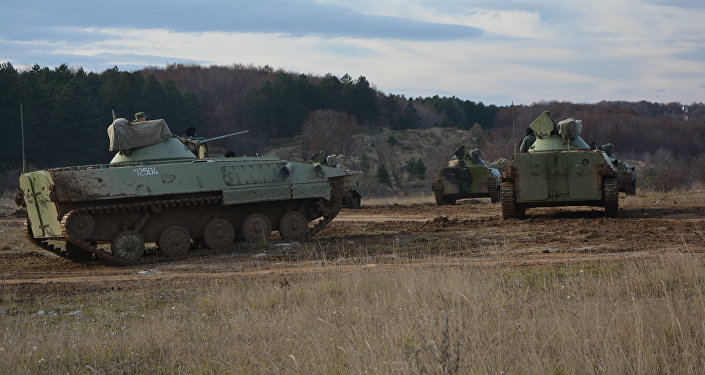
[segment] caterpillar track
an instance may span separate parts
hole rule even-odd
[[[156,246],[145,249],[141,256],[130,259],[118,256],[111,251],[99,246],[98,241],[82,238],[80,225],[81,217],[98,217],[105,215],[131,213],[140,213],[147,219],[138,221],[137,226],[143,226],[150,220],[151,216],[156,215],[167,209],[187,207],[193,209],[205,208],[210,209],[221,207],[222,198],[214,196],[193,198],[164,200],[136,203],[114,204],[84,207],[72,210],[65,214],[61,221],[62,234],[66,241],[65,248],[50,244],[48,240],[40,240],[33,236],[29,219],[25,221],[24,229],[27,239],[35,245],[58,256],[76,262],[96,259],[114,265],[123,266],[158,263],[226,252],[234,249],[236,243],[232,242],[225,246],[215,247],[201,247],[194,245],[189,247],[188,251],[178,254],[166,254]],[[341,210],[344,191],[342,184],[331,182],[331,199],[327,201],[319,201],[314,203],[321,207],[322,216],[311,226],[306,222],[307,229],[304,235],[296,239],[303,240],[308,239],[314,236],[327,226]],[[128,231],[139,234],[140,227],[128,228]]]

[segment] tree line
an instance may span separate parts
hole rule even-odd
[[[171,80],[160,81],[153,77],[134,72],[122,72],[115,68],[100,73],[86,72],[81,68],[69,68],[66,64],[52,69],[36,65],[26,71],[19,71],[10,63],[0,64],[0,128],[5,137],[5,144],[0,150],[0,172],[21,167],[21,122],[23,118],[26,162],[35,168],[106,163],[113,156],[108,150],[107,127],[112,123],[112,110],[119,116],[132,120],[135,112],[144,111],[152,118],[166,118],[173,132],[181,132],[199,118],[199,107],[194,94],[181,92]]]
[[[552,110],[555,118],[576,117],[585,120],[585,139],[614,143],[621,152],[635,154],[660,148],[675,155],[699,156],[705,153],[705,143],[701,143],[705,105],[696,103],[689,106],[690,122],[684,123],[681,103],[619,102],[602,102],[594,104],[578,104],[562,102],[542,102],[521,106],[497,106],[451,97],[410,98],[379,92],[365,77],[304,75],[271,68],[239,65],[206,67],[195,65],[174,64],[163,68],[146,68],[136,72],[125,72],[115,68],[96,73],[62,65],[53,69],[36,65],[20,72],[9,63],[0,64],[0,126],[9,141],[0,150],[0,171],[18,168],[21,164],[19,104],[23,103],[27,161],[38,168],[68,165],[103,163],[110,159],[105,130],[112,120],[111,111],[130,119],[136,111],[145,111],[152,118],[165,118],[175,134],[183,133],[188,126],[195,126],[202,136],[214,136],[248,128],[252,133],[246,137],[228,139],[229,145],[243,152],[253,153],[272,139],[300,135],[320,143],[310,145],[314,150],[329,145],[340,149],[325,152],[348,152],[349,142],[342,139],[363,131],[373,132],[382,127],[400,130],[438,126],[470,129],[479,125],[485,132],[485,155],[511,156],[514,139],[521,139],[522,131],[542,110]]]
[[[334,111],[353,118],[358,126],[366,129],[388,127],[397,130],[446,126],[468,129],[478,122],[485,128],[493,127],[493,119],[499,108],[456,98],[410,98],[400,95],[386,94],[379,91],[363,76],[354,78],[347,74],[339,78],[331,74],[323,76],[307,75],[273,69],[268,66],[259,67],[250,65],[214,66],[207,67],[183,64],[171,64],[164,68],[146,68],[140,71],[144,75],[152,75],[161,80],[172,80],[181,91],[196,93],[203,115],[203,127],[207,135],[216,135],[242,129],[249,129],[252,133],[247,140],[234,138],[229,140],[233,147],[250,153],[273,137],[287,137],[300,134],[311,116],[319,111]]]

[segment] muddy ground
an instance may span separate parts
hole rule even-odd
[[[689,192],[643,194],[631,197],[620,196],[620,217],[612,219],[604,218],[602,208],[544,208],[527,210],[527,219],[501,220],[500,206],[483,199],[460,201],[458,205],[438,207],[433,203],[367,207],[357,210],[344,209],[332,223],[314,239],[300,244],[286,244],[273,237],[274,245],[268,248],[251,248],[241,245],[221,254],[192,258],[178,262],[126,267],[108,266],[99,262],[73,263],[33,246],[24,238],[21,213],[5,213],[0,216],[0,292],[32,296],[81,293],[131,288],[152,284],[185,284],[222,279],[257,278],[276,283],[309,275],[347,272],[372,267],[433,267],[438,265],[464,267],[518,267],[536,265],[558,266],[573,263],[603,262],[652,257],[678,252],[705,253],[705,192],[697,190]]]

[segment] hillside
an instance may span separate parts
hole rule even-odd
[[[126,118],[139,111],[147,112],[151,118],[165,118],[174,133],[182,134],[187,127],[195,126],[200,136],[211,137],[249,128],[249,136],[225,139],[217,146],[247,154],[276,152],[288,158],[303,160],[318,150],[347,154],[349,165],[367,171],[367,191],[381,194],[425,190],[434,174],[458,146],[480,147],[486,160],[511,157],[515,145],[523,135],[523,130],[541,111],[550,110],[554,119],[579,118],[586,123],[582,138],[599,144],[614,143],[618,157],[651,164],[640,176],[651,187],[663,190],[690,186],[705,177],[705,106],[701,103],[689,104],[689,121],[684,121],[684,104],[677,103],[624,102],[620,101],[585,104],[540,101],[529,105],[497,106],[455,97],[410,98],[380,92],[365,77],[304,75],[265,67],[172,65],[165,68],[150,68],[135,72],[119,72],[117,68],[95,73],[63,65],[54,69],[34,65],[31,69],[19,70],[7,63],[0,65],[0,116],[0,129],[10,141],[0,151],[0,191],[15,190],[22,162],[20,123],[23,119],[27,166],[31,169],[103,163],[110,159],[105,129],[112,120],[111,112]],[[404,168],[412,158],[422,161],[426,174],[419,173],[419,163],[415,163],[416,177],[411,177]],[[390,175],[388,184],[375,184],[373,179],[381,165]]]
[[[394,193],[406,193],[422,191],[429,191],[431,182],[438,170],[444,166],[458,147],[462,145],[471,148],[477,147],[480,130],[476,129],[470,131],[452,128],[436,128],[400,130],[381,129],[371,134],[357,134],[352,137],[351,155],[346,155],[346,167],[364,170],[365,176],[361,183],[363,190],[372,195],[388,195]],[[311,154],[300,151],[306,149],[305,141],[301,136],[291,139],[276,140],[274,148],[265,150],[265,154],[288,160],[306,161]],[[413,158],[422,160],[426,168],[425,178],[421,179],[416,178],[407,173],[406,163]],[[390,176],[389,184],[377,182],[376,173],[380,165],[384,165]]]

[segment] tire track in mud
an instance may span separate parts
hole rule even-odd
[[[518,256],[492,259],[492,257],[464,258],[457,259],[452,258],[427,259],[410,262],[367,263],[345,264],[326,264],[313,266],[307,265],[277,267],[245,271],[233,271],[213,272],[191,271],[179,272],[174,270],[168,271],[139,271],[147,273],[141,274],[136,271],[129,273],[114,275],[94,275],[24,278],[0,280],[0,287],[36,285],[67,284],[92,284],[97,286],[104,283],[111,284],[130,281],[139,282],[166,282],[184,280],[210,280],[218,278],[228,279],[241,278],[251,278],[334,273],[359,271],[372,268],[383,269],[411,268],[452,267],[462,268],[469,267],[523,267],[541,265],[606,262],[611,261],[659,257],[667,255],[683,254],[680,250],[659,251],[647,251],[616,253],[566,253],[558,255],[554,254],[541,256]],[[693,253],[705,253],[704,249]]]
[[[79,264],[46,255],[26,242],[22,233],[22,218],[8,217],[0,219],[0,290],[23,291],[31,295],[46,293],[77,293],[147,285],[197,283],[223,279],[266,279],[347,272],[359,272],[368,268],[387,269],[430,267],[519,267],[620,261],[685,253],[705,253],[705,195],[676,196],[671,203],[653,207],[642,201],[627,199],[617,219],[604,218],[600,209],[548,209],[530,210],[525,220],[501,220],[498,206],[476,200],[454,206],[438,207],[429,203],[406,206],[368,207],[358,210],[344,210],[319,236],[300,247],[305,253],[279,250],[275,247],[242,253],[224,254],[146,266],[112,267],[96,263]],[[256,252],[268,253],[262,258]]]

